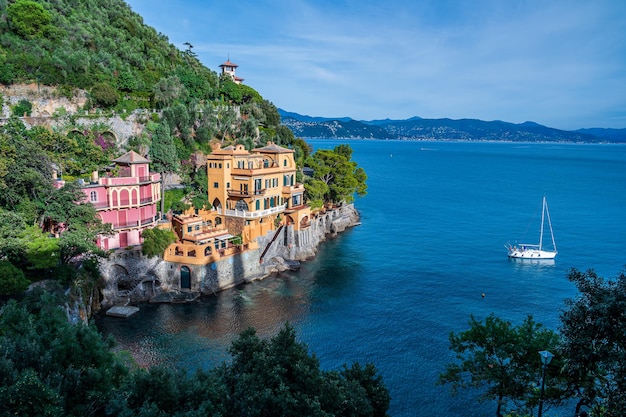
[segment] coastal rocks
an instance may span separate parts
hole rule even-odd
[[[300,269],[300,262],[295,260],[286,260],[279,256],[278,256],[271,259],[271,261],[274,265],[269,269],[270,273],[274,274],[283,272],[288,271],[296,271]]]

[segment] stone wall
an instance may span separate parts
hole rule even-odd
[[[141,254],[140,248],[128,250],[122,249],[115,252],[107,259],[101,261],[100,269],[105,281],[102,306],[106,307],[148,300],[155,295],[160,293],[180,290],[181,268],[186,267],[190,270],[191,290],[206,295],[210,295],[239,284],[263,278],[284,269],[284,260],[304,261],[315,256],[318,247],[328,236],[333,236],[358,223],[360,216],[352,204],[326,211],[313,220],[309,228],[297,232],[292,226],[284,227],[277,238],[272,242],[276,230],[258,239],[259,248],[243,252],[208,265],[188,265],[164,261],[159,257],[147,258]],[[261,260],[261,255],[269,244],[269,247]]]
[[[61,96],[54,87],[29,84],[23,85],[0,86],[0,93],[3,103],[0,112],[0,119],[8,119],[11,115],[11,107],[17,104],[20,100],[25,99],[32,103],[31,115],[27,117],[20,117],[27,127],[40,126],[62,130],[68,123],[68,116],[72,115],[78,124],[88,128],[96,124],[109,126],[110,132],[115,136],[118,147],[123,147],[131,136],[140,136],[143,131],[145,122],[148,116],[149,112],[145,110],[137,110],[129,115],[86,113],[83,109],[87,101],[87,92],[78,89],[75,96],[71,99]]]

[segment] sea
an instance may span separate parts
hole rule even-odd
[[[330,149],[345,143],[353,149],[352,159],[367,172],[367,195],[355,199],[362,224],[322,243],[315,258],[302,264],[300,271],[287,272],[203,298],[191,304],[142,304],[138,313],[127,319],[102,316],[96,322],[101,331],[116,338],[120,350],[127,350],[141,366],[164,365],[192,370],[208,369],[229,360],[228,347],[241,331],[253,326],[261,337],[270,338],[288,321],[296,330],[297,336],[319,360],[322,369],[335,370],[354,362],[374,364],[391,394],[390,417],[436,416],[459,417],[495,415],[495,403],[477,401],[480,391],[466,390],[453,397],[449,386],[436,385],[438,376],[455,357],[449,349],[449,333],[466,330],[471,315],[480,320],[492,314],[518,325],[529,315],[544,326],[557,331],[565,300],[577,297],[577,290],[567,278],[570,269],[591,270],[610,280],[626,269],[626,145],[607,144],[401,141],[308,139],[313,149]],[[509,260],[505,243],[538,243],[542,198],[546,196],[558,253],[554,261]],[[571,416],[574,410],[543,409],[546,416]]]

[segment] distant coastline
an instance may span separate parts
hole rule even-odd
[[[282,124],[292,130],[295,136],[304,138],[317,139],[353,139],[435,141],[460,142],[495,142],[558,143],[626,143],[626,129],[611,129],[597,128],[568,131],[548,127],[532,122],[526,122],[518,124],[500,121],[486,121],[474,119],[424,119],[417,117],[404,120],[389,120],[359,121],[348,118],[328,118],[305,116],[279,109]]]

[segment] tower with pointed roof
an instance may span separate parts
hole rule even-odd
[[[230,61],[229,56],[227,60],[227,61],[220,65],[221,71],[222,69],[222,74],[225,74],[231,77],[232,80],[237,84],[241,84],[244,80],[244,79],[237,76],[236,75],[236,69],[238,65]]]

